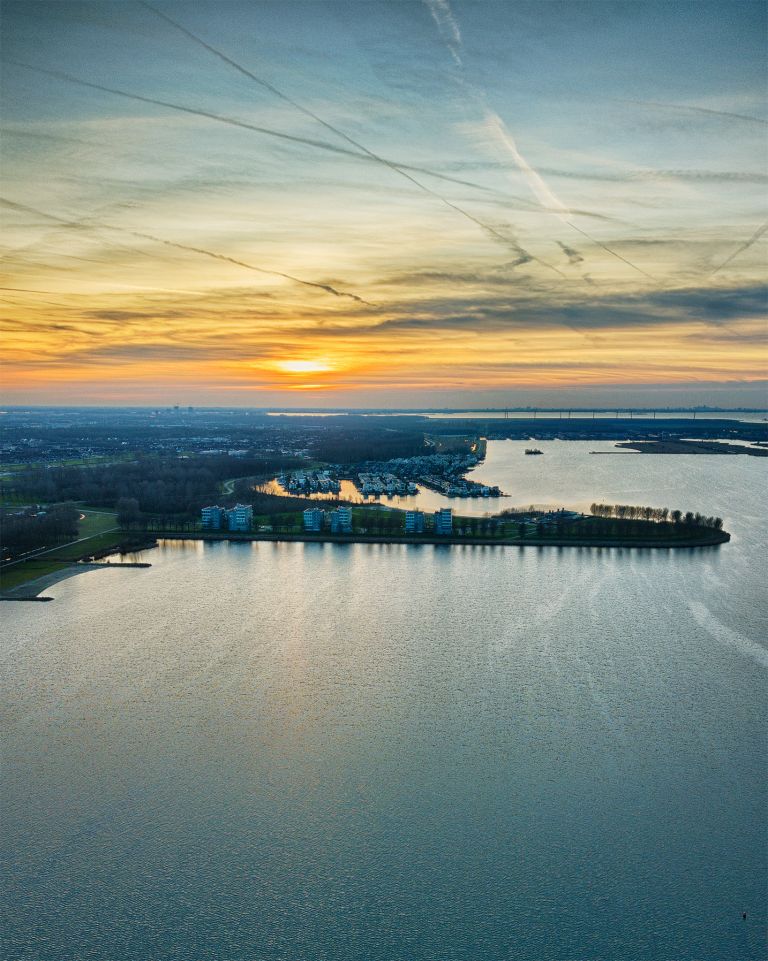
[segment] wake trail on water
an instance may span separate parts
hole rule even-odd
[[[736,649],[745,656],[758,663],[762,667],[768,670],[768,651],[763,646],[742,634],[733,630],[718,620],[704,604],[696,601],[689,601],[688,606],[696,622],[714,639],[723,645]]]

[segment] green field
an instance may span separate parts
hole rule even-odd
[[[79,537],[88,537],[109,530],[118,526],[116,513],[103,511],[92,511],[83,507],[82,512],[85,516],[79,522]]]
[[[35,578],[63,569],[84,556],[90,555],[118,544],[125,539],[125,531],[111,529],[117,527],[117,515],[112,512],[99,512],[83,510],[84,517],[78,523],[78,538],[88,538],[87,540],[62,546],[48,551],[40,557],[14,564],[0,571],[0,590],[9,590]]]
[[[5,570],[0,570],[0,591],[8,591],[31,580],[66,568],[71,565],[66,562],[44,560],[34,561],[28,561]]]
[[[78,467],[101,466],[106,464],[119,463],[135,460],[136,454],[117,452],[113,454],[95,455],[90,457],[70,458],[48,461],[22,462],[2,463],[1,468],[3,472],[14,473],[60,467]]]

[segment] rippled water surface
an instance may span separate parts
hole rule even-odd
[[[48,588],[54,603],[1,605],[4,744],[5,957],[57,961],[186,959],[426,961],[698,961],[763,959],[766,875],[765,572],[767,568],[764,460],[749,457],[590,455],[595,443],[549,443],[542,458],[526,458],[514,442],[498,442],[476,475],[509,490],[513,503],[615,500],[721,513],[735,538],[722,548],[680,551],[290,544],[166,544],[145,555],[152,569],[98,570]]]

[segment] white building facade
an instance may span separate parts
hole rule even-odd
[[[435,534],[444,535],[450,535],[452,532],[452,508],[444,508],[434,512],[434,530]]]
[[[203,529],[218,530],[225,526],[227,515],[227,509],[217,505],[213,505],[202,508],[201,513],[201,524]]]
[[[407,510],[405,514],[405,533],[423,533],[425,529],[425,517],[423,511],[415,510]]]
[[[251,505],[241,504],[237,504],[227,512],[229,530],[243,532],[251,530],[253,518],[253,509]]]
[[[318,532],[323,530],[325,515],[325,510],[314,508],[309,508],[303,511],[303,522],[305,531]]]
[[[334,533],[352,533],[352,509],[349,507],[340,507],[331,512],[331,531]]]

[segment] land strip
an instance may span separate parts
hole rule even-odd
[[[716,441],[661,440],[659,441],[630,441],[616,444],[617,448],[636,451],[645,454],[657,454],[678,455],[682,454],[705,455],[745,455],[763,457],[768,457],[768,449],[764,447],[752,447]]]
[[[153,531],[151,535],[159,539],[244,542],[251,541],[355,544],[353,543],[380,544],[478,546],[565,547],[617,547],[690,548],[718,545],[730,541],[730,533],[721,530],[707,529],[696,533],[683,533],[673,536],[640,537],[624,538],[545,535],[520,537],[505,535],[498,537],[485,537],[469,535],[393,535],[317,533],[304,532],[294,533],[269,533],[195,532]]]

